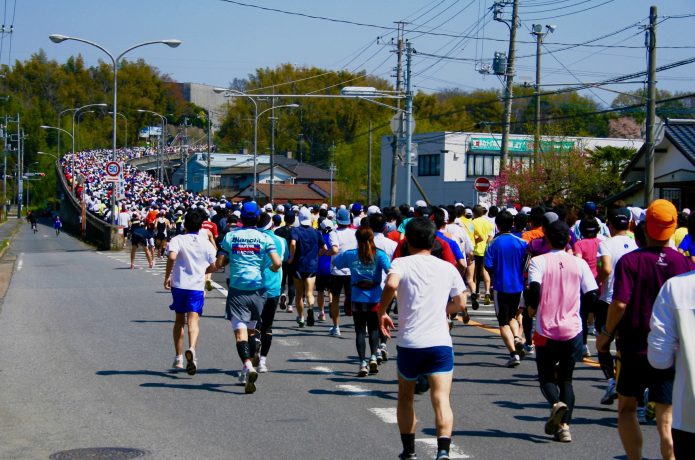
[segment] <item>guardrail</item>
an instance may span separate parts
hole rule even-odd
[[[82,204],[77,198],[73,196],[66,178],[64,174],[59,160],[54,163],[57,180],[57,191],[60,197],[60,214],[63,225],[63,230],[74,236],[94,245],[101,250],[122,250],[124,243],[124,235],[122,227],[112,225],[95,216],[88,211],[85,212],[84,234],[83,235],[82,214]]]

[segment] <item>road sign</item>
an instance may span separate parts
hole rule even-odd
[[[120,175],[121,171],[121,167],[119,163],[114,161],[111,161],[106,164],[105,172],[106,171],[107,176],[113,177],[117,177]]]
[[[478,177],[474,182],[474,187],[477,192],[483,193],[488,192],[491,186],[491,183],[489,179],[485,177]]]

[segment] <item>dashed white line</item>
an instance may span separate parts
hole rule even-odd
[[[369,411],[375,415],[383,422],[389,424],[397,424],[397,408],[393,407],[394,408],[369,408]]]
[[[416,438],[416,442],[427,445],[434,454],[436,456],[437,444],[437,438]],[[465,459],[470,457],[462,452],[460,450],[456,445],[452,443],[450,447],[450,451],[449,458],[454,459]]]
[[[359,386],[353,385],[337,385],[337,389],[344,392],[348,393],[348,397],[363,397],[370,396],[374,393],[372,390],[368,390]]]
[[[275,342],[283,346],[289,347],[293,347],[300,346],[300,342],[298,340],[292,339],[277,339],[273,342]]]
[[[315,366],[317,367],[312,367],[311,369],[316,372],[328,374],[332,374],[334,371],[330,368],[322,366]]]
[[[20,253],[17,260],[17,270],[18,272],[22,270],[23,266],[23,253]]]

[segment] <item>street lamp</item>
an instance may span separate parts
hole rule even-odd
[[[105,103],[96,103],[92,104],[88,104],[73,110],[72,121],[72,153],[71,164],[73,179],[71,189],[74,194],[74,179],[76,178],[75,173],[75,127],[76,121],[75,119],[76,115],[84,109],[92,107],[105,107],[108,105]]]
[[[125,131],[124,148],[127,149],[127,140],[128,126],[128,122],[126,117],[123,113],[117,112],[116,115],[119,116],[123,117],[125,124]],[[108,114],[113,115],[113,112],[109,111]]]
[[[270,175],[269,198],[269,202],[273,204],[274,192],[274,158],[275,144],[274,140],[275,124],[276,117],[272,116],[271,119],[271,142],[270,165]],[[258,118],[267,112],[272,110],[274,116],[274,110],[282,108],[298,108],[299,104],[294,103],[292,104],[288,104],[277,106],[273,106],[259,113],[255,121],[255,130],[257,130],[258,122]],[[254,167],[256,162],[254,160]]]
[[[68,131],[58,127],[51,126],[45,125],[41,125],[40,128],[43,129],[53,129],[66,134],[72,138],[73,144],[73,152],[71,160],[71,193],[74,193],[74,183],[76,178],[74,168],[74,136]]]
[[[38,151],[37,154],[40,155],[47,155],[52,157],[56,159],[56,161],[60,161],[59,160],[58,156],[55,155],[47,152]]]
[[[160,118],[161,122],[161,129],[159,145],[159,151],[157,157],[157,172],[158,180],[163,183],[163,175],[161,171],[163,163],[164,143],[165,129],[167,121],[166,117],[156,112],[144,109],[138,109],[137,112],[140,113],[148,113],[156,116]]]
[[[84,39],[57,34],[49,35],[49,39],[55,43],[60,43],[67,40],[73,40],[93,46],[99,49],[108,55],[112,62],[114,76],[113,87],[113,130],[112,161],[117,161],[116,145],[117,135],[117,78],[118,64],[125,54],[137,48],[153,44],[164,44],[173,48],[178,47],[182,41],[175,39],[170,39],[144,42],[134,45],[122,52],[116,57],[105,48],[98,44]],[[112,224],[115,225],[116,221],[116,188],[114,185],[112,195]]]
[[[253,163],[253,200],[257,201],[257,123],[259,115],[258,112],[258,105],[255,98],[243,92],[232,89],[227,89],[218,87],[213,89],[214,93],[222,94],[226,97],[233,97],[240,96],[248,98],[254,104],[254,140]]]
[[[544,37],[549,33],[553,33],[556,29],[556,25],[546,25],[544,33],[542,24],[533,24],[531,30],[531,34],[536,36],[536,74],[535,97],[536,108],[535,115],[534,149],[534,165],[538,165],[540,150],[540,111],[541,107],[540,98],[541,72],[541,47]]]

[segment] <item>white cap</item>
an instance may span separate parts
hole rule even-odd
[[[642,209],[638,207],[631,207],[633,208],[629,208],[631,212],[632,216],[632,220],[637,224],[638,224],[643,220],[644,220],[645,215],[645,211]]]
[[[339,209],[346,209],[346,206],[343,204],[342,203],[339,207]]]
[[[531,210],[531,208],[527,206],[525,206],[521,208],[521,212],[525,214],[530,214]]]
[[[367,215],[377,214],[381,212],[378,206],[374,205],[372,205],[368,207],[367,211]]]
[[[512,206],[511,206],[506,209],[510,214],[514,216],[518,214],[518,211]]]
[[[415,206],[418,207],[426,207],[427,205],[427,203],[423,200],[418,200],[415,202]]]
[[[448,211],[444,208],[439,208],[443,211],[444,215],[444,219],[445,223],[448,222],[449,218],[449,216]]]
[[[684,213],[688,215],[689,216],[691,212],[692,211],[688,208],[685,208],[681,211]]]
[[[464,205],[464,204],[460,202],[458,202],[453,206],[457,207],[461,206],[462,208]]]
[[[328,209],[328,204],[324,203],[323,202],[320,206],[320,209]]]
[[[325,219],[321,222],[320,227],[323,229],[333,229],[336,227],[335,226],[332,220],[329,219]]]
[[[311,214],[309,209],[305,207],[302,207],[299,211],[299,224],[302,225],[311,225],[312,223]]]
[[[298,205],[293,205],[291,209],[296,212],[298,212],[300,209]]]
[[[335,217],[335,212],[331,209],[330,208],[327,212],[327,217],[331,219],[334,219]]]
[[[278,205],[276,208],[276,211],[279,213],[284,213],[285,209],[286,208],[282,205]]]
[[[241,217],[241,212],[238,210],[234,210],[232,214],[239,218]]]
[[[273,205],[271,203],[267,203],[264,207],[263,209],[266,211],[271,212],[273,211]]]

